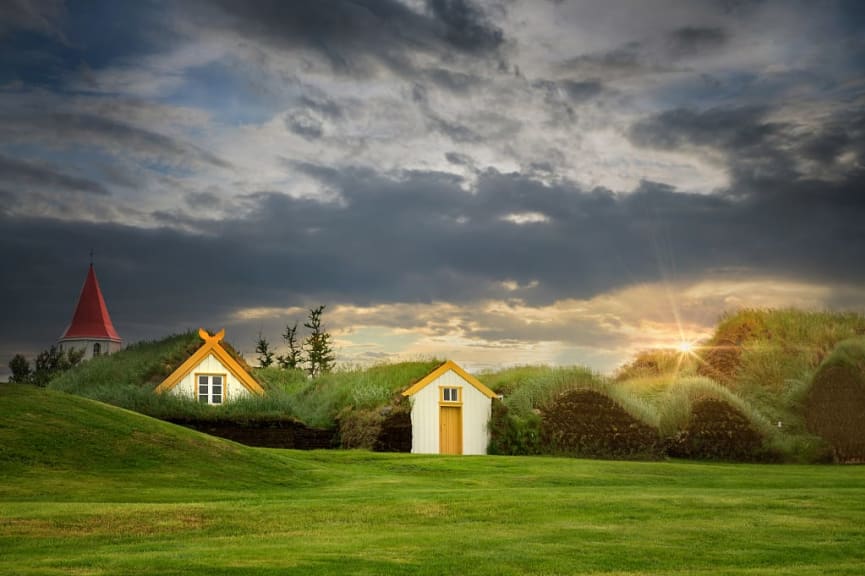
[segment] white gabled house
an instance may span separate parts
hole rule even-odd
[[[204,329],[199,329],[199,335],[204,342],[201,347],[173,372],[155,389],[155,393],[167,393],[197,399],[203,403],[217,405],[254,394],[263,395],[265,391],[260,385],[220,343],[224,337],[224,329],[214,336],[210,336]]]
[[[492,399],[498,397],[495,393],[452,361],[447,361],[402,393],[411,400],[412,444],[412,453],[435,454],[486,454],[489,441],[489,422],[491,417]]]

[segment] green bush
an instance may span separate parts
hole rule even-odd
[[[490,442],[488,448],[488,454],[507,455],[530,455],[542,453],[541,436],[541,419],[537,413],[530,413],[524,416],[512,414],[504,403],[498,399],[493,399],[492,404],[492,410],[490,424]]]

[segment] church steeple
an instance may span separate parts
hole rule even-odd
[[[92,262],[91,262],[72,320],[59,341],[61,348],[77,347],[85,349],[85,358],[106,354],[115,351],[121,347],[122,341],[113,325],[98,282]]]

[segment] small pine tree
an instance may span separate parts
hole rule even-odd
[[[262,336],[261,332],[259,332],[255,350],[258,355],[259,364],[263,369],[271,366],[274,360],[274,352],[271,351],[269,347],[269,342]]]
[[[303,325],[312,331],[305,340],[307,370],[312,377],[332,371],[335,359],[331,345],[331,335],[323,329],[321,317],[326,305],[322,305],[317,308],[310,309],[308,319]]]
[[[9,361],[8,365],[11,371],[9,382],[18,383],[27,383],[30,381],[31,373],[31,367],[29,361],[21,354],[17,354]]]
[[[287,354],[278,356],[277,359],[279,366],[284,369],[295,369],[301,366],[303,362],[301,344],[297,338],[297,331],[298,325],[296,321],[293,325],[286,325],[286,330],[282,337],[288,346],[289,350]]]

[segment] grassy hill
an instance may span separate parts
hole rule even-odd
[[[1,386],[0,403],[0,573],[21,575],[198,574],[216,575],[329,574],[575,574],[579,573],[638,574],[860,574],[865,560],[865,477],[859,467],[772,466],[666,462],[618,462],[539,457],[446,457],[343,451],[303,452],[246,448],[72,395],[29,387]]]
[[[280,458],[123,409],[69,394],[29,386],[3,385],[0,389],[0,458],[4,480],[0,487],[0,496],[8,499],[37,496],[30,481],[46,483],[44,488],[62,498],[67,491],[78,498],[89,497],[111,500],[118,497],[128,500],[156,497],[179,486],[198,490],[203,499],[233,487],[242,488],[262,481],[287,487],[323,480],[299,473],[305,466],[287,457]],[[5,481],[16,477],[20,482]]]
[[[689,353],[670,350],[642,351],[610,378],[580,367],[521,366],[480,374],[481,380],[505,398],[494,410],[491,451],[502,454],[559,454],[652,459],[667,454],[697,458],[812,462],[838,459],[838,451],[806,424],[805,403],[818,369],[841,341],[865,335],[865,317],[856,314],[803,312],[796,310],[745,310],[722,317],[712,337]],[[374,447],[387,413],[404,413],[409,407],[398,393],[436,367],[440,361],[409,362],[340,370],[310,381],[303,372],[272,368],[251,370],[268,391],[265,397],[253,397],[219,407],[203,406],[194,401],[153,394],[152,389],[201,343],[191,332],[160,341],[134,345],[114,355],[88,361],[51,382],[51,388],[92,398],[161,418],[215,420],[293,419],[311,426],[339,427],[343,447]],[[850,387],[854,405],[864,393]],[[621,432],[640,429],[639,441]]]

